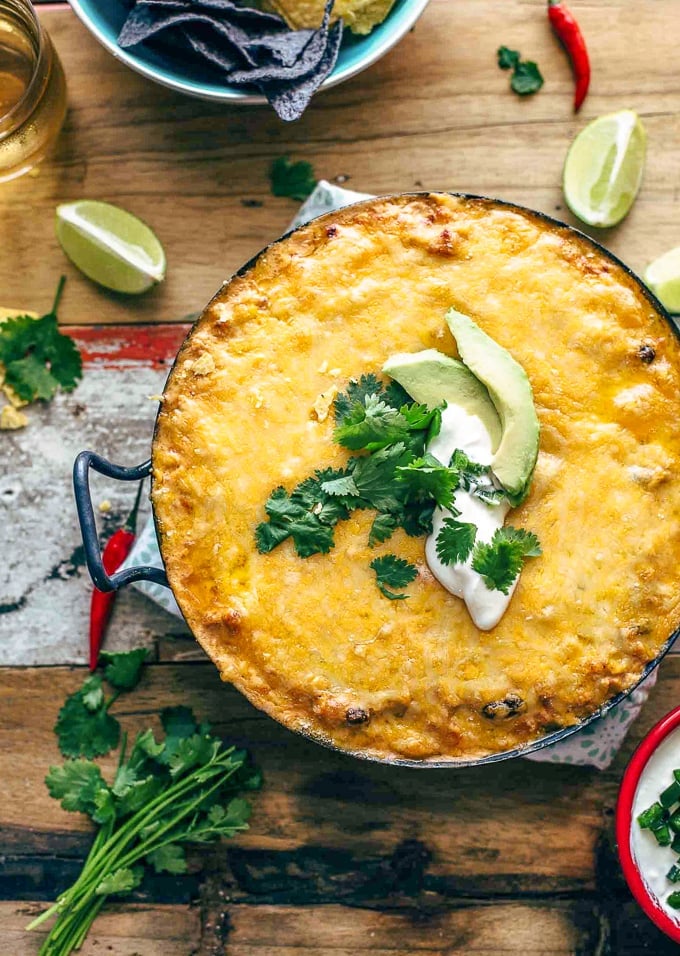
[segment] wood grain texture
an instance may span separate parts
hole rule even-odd
[[[381,952],[488,953],[492,952],[624,956],[640,952],[671,953],[632,901],[620,875],[611,838],[613,810],[622,767],[643,734],[680,696],[680,659],[666,661],[659,683],[613,766],[606,772],[520,761],[456,772],[418,772],[363,763],[323,750],[282,729],[221,682],[211,664],[171,664],[149,666],[139,687],[116,704],[115,710],[128,730],[157,724],[160,707],[186,702],[228,739],[249,745],[265,772],[265,786],[256,798],[251,830],[232,842],[192,852],[187,877],[151,877],[134,897],[141,906],[115,908],[92,939],[114,933],[144,940],[145,921],[137,925],[138,913],[158,913],[158,935],[141,952],[257,954]],[[20,932],[17,900],[50,900],[74,878],[89,844],[89,826],[80,815],[64,813],[48,796],[41,779],[49,765],[60,760],[51,728],[63,697],[82,682],[82,668],[0,669],[0,898],[9,901],[0,933],[4,946],[28,946]],[[163,902],[195,946],[165,950]],[[128,952],[118,940],[114,952]]]
[[[680,190],[676,159],[680,144],[680,80],[676,65],[675,29],[680,11],[678,0],[571,0],[587,37],[593,61],[593,85],[581,115],[572,115],[572,79],[566,57],[549,30],[542,0],[504,0],[502,18],[495,0],[466,3],[432,0],[415,30],[381,61],[357,78],[319,96],[299,123],[284,125],[266,108],[226,107],[186,98],[152,84],[123,67],[101,48],[69,10],[46,10],[42,16],[64,61],[69,85],[70,113],[56,152],[38,174],[1,186],[0,246],[7,251],[0,262],[3,303],[46,307],[65,261],[53,235],[53,213],[57,202],[83,197],[113,200],[141,216],[155,228],[168,251],[169,277],[163,286],[134,301],[108,295],[78,276],[66,289],[61,318],[72,323],[176,320],[201,308],[226,276],[285,229],[296,204],[270,196],[267,174],[272,158],[284,154],[311,159],[320,178],[348,177],[349,187],[377,194],[421,188],[471,191],[524,203],[570,221],[559,186],[566,149],[577,130],[591,117],[628,106],[639,111],[649,132],[649,155],[644,185],[633,212],[620,227],[599,237],[636,269],[679,240]],[[508,78],[495,64],[495,50],[503,42],[539,62],[547,81],[538,95],[521,100],[508,91]]]
[[[226,108],[180,97],[132,74],[102,49],[66,8],[41,13],[67,68],[70,114],[53,158],[34,176],[0,186],[0,304],[39,309],[49,306],[58,274],[69,274],[61,318],[69,324],[181,321],[201,308],[225,277],[286,227],[297,204],[270,196],[267,172],[273,158],[284,154],[313,161],[319,178],[340,179],[356,190],[381,193],[423,188],[470,191],[518,201],[572,222],[561,197],[560,176],[566,149],[577,130],[592,116],[626,107],[640,111],[649,134],[648,164],[642,191],[628,220],[599,238],[635,268],[680,241],[680,80],[675,49],[680,0],[569,0],[585,31],[593,61],[593,87],[580,117],[571,114],[572,80],[565,56],[548,29],[541,0],[480,1],[433,0],[418,26],[397,48],[363,75],[319,97],[299,124],[283,125],[265,108]],[[225,685],[181,626],[130,589],[118,602],[109,638],[112,648],[145,642],[155,653],[138,690],[115,705],[128,730],[157,723],[160,707],[188,702],[226,737],[251,747],[267,778],[248,834],[217,848],[192,852],[187,876],[148,878],[131,903],[107,907],[81,953],[120,956],[342,956],[402,954],[581,956],[669,956],[678,949],[658,933],[632,900],[621,878],[612,838],[613,811],[623,767],[642,734],[680,699],[680,659],[666,660],[657,686],[613,765],[606,772],[520,761],[456,772],[415,772],[363,763],[321,749],[280,728]],[[84,645],[89,589],[70,501],[68,472],[73,454],[87,443],[128,463],[146,455],[154,408],[146,396],[159,390],[165,371],[137,354],[126,367],[91,369],[81,392],[41,410],[25,436],[0,436],[0,515],[5,531],[0,593],[0,661],[27,664],[78,660]],[[51,727],[65,695],[80,684],[85,671],[63,667],[0,668],[0,924],[0,954],[35,955],[41,936],[24,932],[25,923],[75,877],[91,840],[86,820],[60,810],[42,784],[48,765],[60,760]],[[56,203],[82,197],[112,200],[145,218],[157,231],[169,254],[168,282],[139,299],[127,299],[100,291],[67,265],[53,235]],[[547,81],[538,96],[519,101],[494,63],[501,42],[538,61]],[[95,496],[112,499],[111,528],[126,511],[126,492],[98,484]],[[18,545],[7,548],[8,526]]]

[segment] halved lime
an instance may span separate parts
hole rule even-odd
[[[626,216],[633,204],[642,180],[646,149],[646,133],[638,115],[630,109],[596,118],[577,135],[567,154],[563,176],[563,186],[566,203],[574,214],[590,226],[608,227],[615,225]]]
[[[66,255],[90,279],[108,288],[121,293],[136,294],[144,292],[165,278],[166,258],[163,248],[153,231],[137,217],[114,205],[99,201],[81,200],[57,206],[56,215],[56,235]]]
[[[645,282],[669,312],[676,314],[680,314],[680,247],[676,247],[657,258],[647,268],[644,275]]]

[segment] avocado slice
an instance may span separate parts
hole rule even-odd
[[[485,384],[502,423],[502,439],[495,451],[491,469],[515,505],[527,495],[538,453],[539,437],[539,424],[534,404],[531,385],[524,370],[509,353],[479,328],[470,317],[451,308],[447,313],[446,320],[456,341],[461,358],[470,371]]]
[[[438,406],[444,401],[461,407],[468,413],[479,417],[489,433],[493,450],[498,449],[502,436],[501,421],[485,385],[461,362],[435,349],[428,349],[413,353],[398,353],[391,356],[383,366],[382,371],[400,384],[416,402],[427,405],[431,408]]]

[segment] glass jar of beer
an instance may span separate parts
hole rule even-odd
[[[32,4],[27,0],[0,0],[0,183],[15,178],[30,170],[43,158],[61,129],[66,114],[66,88],[62,66],[47,34],[40,24]]]

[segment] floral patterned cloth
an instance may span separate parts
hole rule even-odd
[[[655,669],[639,686],[636,690],[602,717],[561,741],[526,756],[528,760],[590,766],[601,770],[609,766],[621,746],[631,724],[638,714],[657,678]],[[300,209],[290,225],[291,229],[308,221],[323,213],[332,211],[362,199],[371,198],[370,195],[346,190],[322,180]],[[162,567],[153,521],[149,518],[123,567],[145,564],[157,567]],[[170,590],[155,584],[140,582],[136,586],[171,614],[181,617],[181,613]]]

